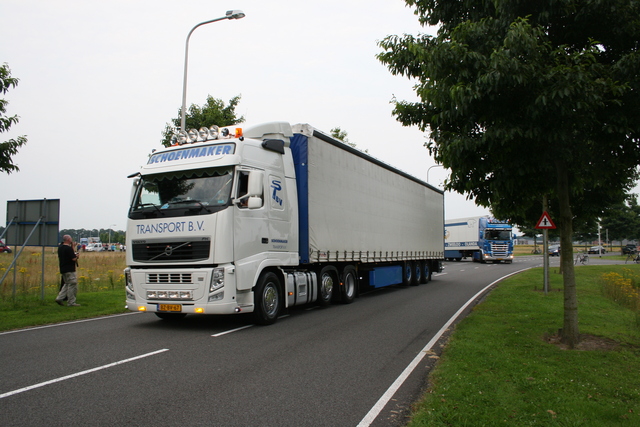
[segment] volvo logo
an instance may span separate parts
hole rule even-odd
[[[159,258],[163,256],[170,257],[172,257],[174,251],[176,251],[180,251],[184,246],[189,247],[192,243],[190,240],[189,242],[185,242],[177,245],[178,246],[167,245],[162,252],[159,253],[155,256],[148,260],[152,261]],[[180,252],[178,252],[177,255],[178,257],[180,254]],[[181,250],[184,251],[184,249]]]

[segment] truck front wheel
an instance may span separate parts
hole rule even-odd
[[[267,272],[261,276],[255,289],[254,314],[255,322],[262,325],[269,325],[275,323],[278,317],[281,307],[281,284],[277,275],[272,272]]]

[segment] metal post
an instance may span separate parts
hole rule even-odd
[[[190,38],[195,29],[203,25],[227,19],[242,19],[245,15],[242,11],[236,10],[228,10],[225,16],[200,23],[193,27],[186,38],[185,47],[184,76],[183,74],[183,91],[181,113],[181,126],[180,130],[186,132],[186,97],[187,79],[188,57],[188,50]]]
[[[46,233],[46,229],[44,226],[40,228],[40,234],[41,238],[40,241],[42,245],[41,260],[41,301],[44,301],[45,295],[45,251]],[[40,213],[41,217],[46,219],[47,207],[47,201],[45,198],[41,205],[41,209]]]
[[[431,169],[436,167],[440,167],[444,168],[444,166],[442,165],[437,164],[435,165],[430,166],[427,170],[426,178],[426,182],[429,183],[429,173]]]
[[[543,248],[544,252],[543,255],[543,270],[544,280],[543,278],[544,286],[544,291],[545,297],[548,293],[549,289],[549,263],[548,240],[548,231],[545,227],[543,230]],[[542,208],[543,213],[547,211],[547,197],[545,194],[543,197],[543,204]]]

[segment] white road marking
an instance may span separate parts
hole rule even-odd
[[[417,366],[445,332],[456,319],[475,299],[481,295],[488,289],[496,283],[508,277],[529,269],[527,268],[506,275],[496,280],[488,285],[477,293],[471,298],[446,322],[438,332],[419,353],[381,397],[361,421],[357,427],[368,427],[372,423]]]
[[[168,351],[168,349],[161,349],[153,352],[137,356],[109,364],[80,372],[62,377],[51,380],[12,391],[6,393],[0,394],[0,399],[24,392],[62,381],[77,377],[101,370],[105,369],[126,363]]]
[[[241,327],[229,330],[215,334],[211,335],[213,337],[217,337],[221,336],[238,331],[249,328],[255,325],[252,324],[250,325],[248,325]]]
[[[14,333],[25,332],[47,328],[62,326],[79,323],[92,321],[109,319],[111,318],[130,315],[141,314],[141,312],[131,312],[129,313],[125,313],[113,315],[108,315],[100,317],[79,320],[53,324],[34,327],[27,328],[8,331],[4,332],[0,332],[0,335],[10,334]]]
[[[254,324],[250,324],[252,325],[248,325],[237,328],[211,335],[213,337],[218,337],[231,333],[235,332],[255,326]],[[278,319],[282,319],[291,316],[288,314],[284,314],[286,315],[279,316]]]

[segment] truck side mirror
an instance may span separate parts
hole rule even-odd
[[[140,178],[135,178],[137,179],[134,179],[131,191],[130,198],[130,205],[132,204],[138,188],[140,184]]]
[[[251,198],[255,197],[262,198],[263,194],[263,183],[264,173],[261,171],[251,171],[249,175],[248,188],[248,194]]]
[[[253,196],[252,196],[248,198],[247,204],[247,208],[250,209],[257,209],[262,207],[263,201],[261,197]]]

